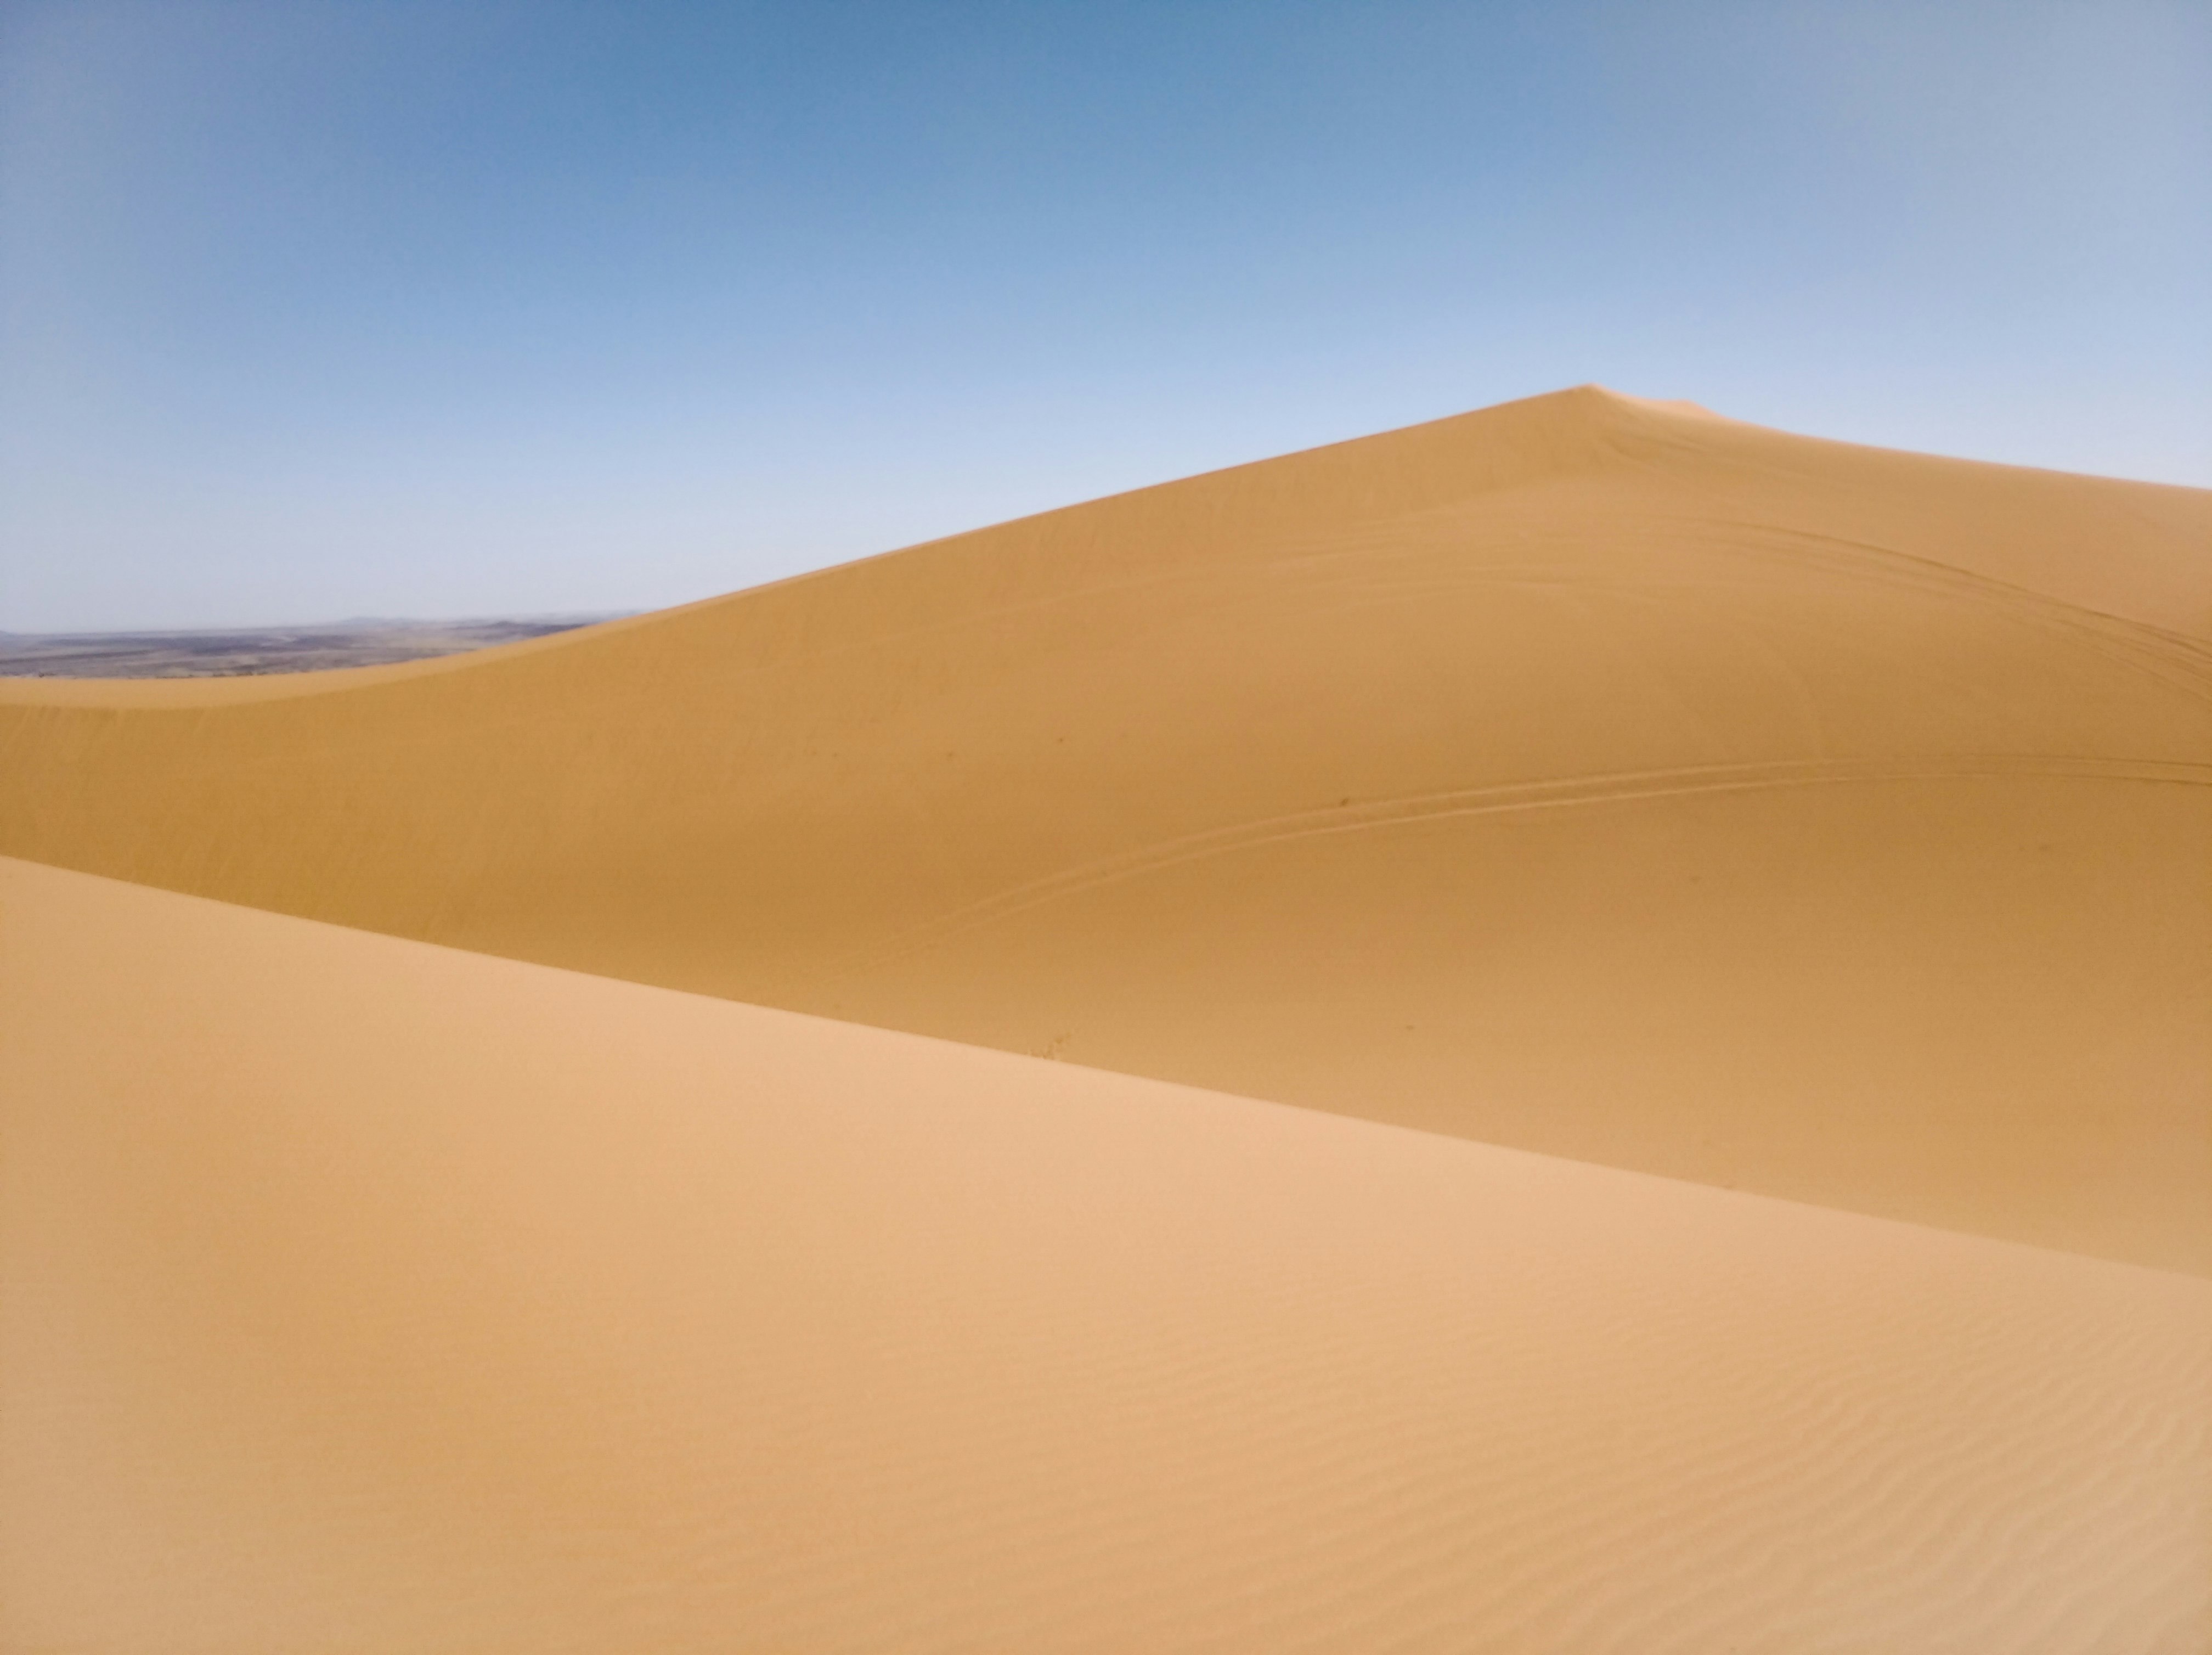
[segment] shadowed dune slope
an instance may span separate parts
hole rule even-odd
[[[1392,1121],[1468,1137],[2161,1266],[2212,1267],[2212,494],[1856,449],[1586,388],[1090,503],[711,602],[447,662],[241,683],[0,686],[0,852],[404,937]]]
[[[0,866],[0,1647],[9,1649],[807,1650],[1715,1652],[2199,1652],[2212,1639],[2212,1283],[325,926],[15,861]]]

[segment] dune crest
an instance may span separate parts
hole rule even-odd
[[[2198,1650],[2212,1635],[2212,1283],[350,931],[5,860],[0,864],[0,1648],[40,1649],[1499,1651]]]
[[[457,660],[284,681],[0,685],[0,853],[395,935],[1421,1127],[1464,1137],[2164,1267],[2212,1272],[2212,494],[1853,448],[1584,388],[1081,505],[698,605]]]

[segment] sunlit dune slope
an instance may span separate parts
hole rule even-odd
[[[447,663],[235,683],[0,688],[0,852],[404,936],[1380,1118],[1501,1143],[2159,1265],[2212,1268],[2212,494],[1855,449],[1586,388],[1094,502],[722,599]]]
[[[0,866],[0,1648],[13,1650],[1094,1650],[1553,1652],[2195,1652],[2212,1642],[2212,1283],[309,923],[15,861]]]

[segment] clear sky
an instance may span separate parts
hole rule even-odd
[[[2212,486],[2212,6],[2203,0],[1646,0],[1442,4],[1272,0],[0,0],[0,629],[63,630],[653,608],[1103,493],[1591,380],[1820,435]]]

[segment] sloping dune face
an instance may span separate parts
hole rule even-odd
[[[2160,1266],[2212,1269],[2212,495],[1848,448],[1585,389],[1113,498],[702,605],[450,663],[237,684],[10,685],[0,697],[0,852],[400,936],[1399,1123],[1483,1141]]]
[[[1707,1188],[327,927],[18,862],[0,868],[0,1648],[30,1650],[1462,1652],[2197,1652],[2212,1641],[2212,1285],[2188,1277]]]

